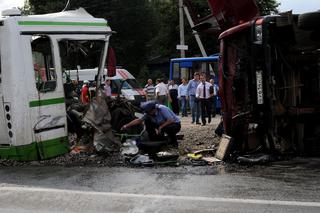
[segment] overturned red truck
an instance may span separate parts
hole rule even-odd
[[[226,134],[233,137],[237,150],[248,151],[260,146],[270,151],[292,151],[303,154],[320,155],[320,11],[297,15],[290,12],[277,15],[260,16],[254,0],[244,0],[240,1],[230,0],[208,0],[212,13],[210,18],[212,23],[217,23],[222,33],[219,37],[220,43],[220,58],[219,73],[220,95],[222,99],[223,117],[223,125]],[[212,24],[211,28],[217,31],[217,27]],[[201,22],[197,27],[201,29]]]

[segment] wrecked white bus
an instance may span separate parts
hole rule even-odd
[[[246,0],[241,2],[233,0],[220,1],[214,0],[208,0],[213,15],[222,32],[220,36],[220,62],[219,72],[220,94],[222,99],[223,119],[225,133],[233,137],[238,151],[244,151],[253,150],[260,146],[272,152],[309,154],[310,155],[320,155],[320,60],[320,11],[297,15],[289,13],[276,15],[260,16],[254,0]]]
[[[20,11],[16,10],[3,11],[0,21],[0,50],[1,56],[0,89],[1,102],[0,107],[0,158],[22,160],[28,160],[47,159],[68,152],[68,136],[63,75],[68,70],[75,70],[79,66],[84,69],[99,67],[101,71],[105,67],[110,36],[112,32],[105,19],[95,18],[82,9],[51,14],[24,16],[20,16]]]

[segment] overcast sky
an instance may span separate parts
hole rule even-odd
[[[299,14],[304,12],[320,10],[320,0],[277,0],[277,1],[282,4],[279,6],[279,10],[282,12],[284,11],[293,10],[293,13]]]
[[[313,11],[320,10],[320,0],[276,0],[281,3],[279,9],[281,12],[291,10],[293,10],[294,13],[301,13],[309,11]],[[7,9],[13,7],[20,7],[23,5],[24,1],[25,0],[0,0],[0,10]]]
[[[19,7],[23,6],[24,0],[0,0],[0,10],[6,9],[14,7]]]

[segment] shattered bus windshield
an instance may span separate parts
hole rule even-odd
[[[103,51],[104,45],[104,41],[100,40],[63,40],[59,42],[60,53],[62,68],[66,73],[67,76],[70,76],[68,72],[72,70],[91,69],[98,68],[99,66],[101,56]]]

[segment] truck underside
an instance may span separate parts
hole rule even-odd
[[[307,28],[299,26],[299,16],[284,15],[265,17],[262,25],[258,26],[255,21],[248,27],[222,39],[222,56],[220,72],[220,86],[223,103],[225,133],[234,137],[237,151],[247,151],[262,146],[266,150],[275,151],[283,153],[292,152],[303,154],[316,155],[320,154],[320,47],[320,32],[318,27],[313,27],[310,23]],[[258,42],[256,30],[260,28],[264,40]],[[304,24],[309,23],[304,16]],[[309,17],[310,21],[314,20]]]

